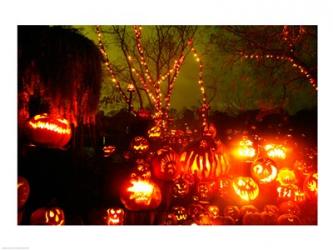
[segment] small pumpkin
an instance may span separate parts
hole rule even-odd
[[[161,137],[162,133],[162,131],[160,127],[158,126],[155,126],[151,127],[148,131],[148,138],[154,140],[159,139]]]
[[[277,187],[278,198],[281,200],[291,200],[295,202],[303,202],[305,199],[305,195],[303,191],[296,185],[295,184],[291,184],[289,185],[281,185]]]
[[[106,210],[106,214],[104,218],[106,225],[123,225],[124,223],[124,217],[125,213],[123,209],[119,208],[110,208]]]
[[[53,208],[40,208],[35,211],[31,214],[30,220],[30,224],[35,225],[54,225],[61,226],[65,224],[65,215],[64,211],[60,208],[56,207],[51,207]]]
[[[133,138],[130,145],[130,149],[134,154],[139,155],[143,155],[148,152],[150,147],[149,143],[147,139],[141,136],[137,136]]]
[[[208,204],[213,195],[215,194],[216,188],[215,182],[205,181],[200,181],[196,184],[195,191],[195,192],[193,196],[193,200],[200,203],[204,204]]]
[[[52,148],[62,148],[67,145],[71,138],[72,134],[71,127],[69,121],[55,115],[51,115],[44,113],[35,116],[28,121],[26,125],[26,132],[28,137],[33,144],[35,144]]]
[[[303,189],[305,193],[307,198],[311,200],[315,200],[317,198],[318,188],[318,173],[316,172],[308,175],[306,179],[304,180]]]
[[[283,168],[279,170],[276,180],[279,184],[283,186],[287,186],[292,184],[296,184],[297,181],[296,176],[293,170],[287,168]]]
[[[103,157],[106,158],[110,157],[116,150],[116,146],[112,145],[107,145],[103,147]]]
[[[30,186],[28,180],[21,176],[18,176],[18,182],[17,186],[18,190],[17,189],[18,194],[17,199],[18,197],[18,208],[22,208],[25,204],[27,201],[29,197],[30,191]]]
[[[122,185],[120,189],[120,199],[123,204],[127,209],[132,211],[147,210],[156,208],[160,205],[162,200],[162,196],[161,191],[159,187],[156,183],[149,179],[142,179],[130,178],[125,180]]]
[[[241,217],[241,213],[239,207],[234,205],[229,205],[225,207],[223,211],[223,215],[226,217],[231,217],[233,219],[235,223],[239,223],[237,222],[239,221]]]
[[[189,193],[191,185],[190,181],[184,176],[181,176],[179,177],[173,181],[172,188],[172,194],[174,198],[179,199],[177,198],[182,198],[186,197]]]
[[[252,162],[255,158],[257,154],[257,150],[255,146],[253,141],[248,138],[247,136],[243,136],[237,143],[234,143],[232,154],[236,159],[239,159],[245,162]]]
[[[277,144],[266,144],[264,147],[264,148],[266,152],[267,157],[274,160],[282,160],[286,159],[287,155],[287,150],[283,145]]]
[[[173,215],[176,220],[176,222],[178,225],[181,224],[186,224],[188,219],[188,216],[186,208],[181,206],[173,206],[171,210],[171,214]]]
[[[251,167],[251,174],[253,178],[257,181],[262,184],[270,183],[276,179],[278,171],[277,167],[274,161],[268,158],[260,158],[253,163]]]
[[[152,165],[153,172],[155,177],[159,179],[164,180],[170,181],[174,179],[179,175],[180,171],[179,157],[177,153],[171,148],[162,148],[158,150],[157,151],[156,156],[153,158]]]
[[[250,177],[246,177],[240,176],[234,179],[232,183],[232,186],[235,193],[241,200],[246,201],[252,201],[256,199],[258,197],[259,193],[259,188],[258,184]]]
[[[135,161],[135,165],[136,164],[134,168],[131,172],[130,176],[131,178],[135,178],[150,179],[152,175],[149,163],[142,159],[138,159]]]

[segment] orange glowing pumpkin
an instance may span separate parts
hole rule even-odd
[[[184,172],[192,175],[199,179],[214,179],[223,175],[227,174],[229,171],[229,163],[226,156],[221,147],[217,147],[216,143],[211,139],[202,139],[189,145],[185,151],[181,154],[180,161],[182,164]]]
[[[251,167],[251,174],[253,178],[261,184],[270,183],[276,179],[278,171],[275,162],[267,158],[260,158],[253,163]]]
[[[72,134],[70,123],[65,119],[53,115],[49,115],[45,113],[43,114],[37,115],[28,121],[26,125],[26,132],[29,139],[33,144],[54,148],[62,148],[67,145],[71,138]]]
[[[200,203],[205,204],[209,204],[209,202],[212,197],[215,193],[216,189],[215,182],[205,181],[200,181],[196,184],[195,188],[195,192],[193,196],[193,200]]]
[[[152,175],[149,163],[148,163],[142,159],[137,159],[135,163],[136,163],[135,167],[134,168],[131,172],[130,177],[133,178],[138,178],[147,179],[151,178]]]
[[[30,220],[30,224],[35,225],[54,225],[61,226],[65,224],[65,216],[64,212],[61,208],[55,207],[51,208],[40,208],[35,211],[31,214]]]
[[[295,184],[297,180],[294,171],[291,170],[287,168],[282,168],[284,169],[280,169],[277,176],[276,181],[278,181],[280,185],[285,186],[287,186],[291,184]]]
[[[232,151],[232,155],[236,158],[246,162],[252,162],[255,158],[257,154],[257,151],[252,140],[250,140],[247,136],[243,136],[241,140],[237,143]]]
[[[148,138],[154,140],[159,139],[161,136],[162,132],[160,127],[158,126],[154,126],[148,130]]]
[[[150,145],[149,147],[149,143],[147,139],[141,136],[137,136],[135,137],[134,137],[130,145],[130,149],[134,154],[138,155],[142,155],[148,152]]]
[[[123,225],[124,223],[124,217],[125,213],[123,209],[119,208],[110,208],[106,210],[106,217],[105,215],[104,220],[106,224],[107,225]]]
[[[277,144],[267,144],[264,146],[265,152],[266,150],[267,157],[268,157],[275,160],[282,160],[286,159],[287,155],[286,153],[287,151],[285,147],[281,145]]]
[[[120,198],[122,203],[127,209],[132,211],[147,210],[156,208],[160,205],[162,198],[161,190],[157,184],[151,180],[147,179],[138,179],[130,178],[123,183],[120,190]]]
[[[154,176],[159,179],[163,180],[167,180],[169,181],[174,179],[180,174],[179,155],[171,148],[163,148],[158,150],[157,151],[156,156],[153,158],[152,165]]]
[[[305,195],[303,191],[296,185],[295,184],[291,184],[289,185],[282,185],[277,187],[278,198],[281,200],[291,200],[295,202],[303,202],[305,199]]]
[[[232,186],[235,193],[242,201],[247,201],[247,202],[255,200],[258,197],[259,193],[259,187],[257,183],[250,177],[244,177],[240,176],[235,178],[232,183]]]
[[[316,172],[317,173],[313,173],[307,176],[308,177],[304,180],[303,189],[305,193],[307,198],[311,200],[318,198],[317,197],[318,189],[318,173]]]
[[[18,190],[17,189],[18,194],[17,199],[18,197],[18,208],[22,208],[25,204],[27,201],[29,197],[30,191],[30,187],[29,183],[24,177],[20,176],[18,178],[18,182],[17,186]]]
[[[177,199],[186,197],[189,193],[191,184],[184,176],[181,176],[179,177],[173,181],[172,188],[172,196]]]
[[[103,157],[106,158],[110,157],[116,150],[116,147],[113,145],[107,145],[103,147]]]

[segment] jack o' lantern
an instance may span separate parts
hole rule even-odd
[[[130,177],[133,178],[138,178],[147,179],[151,178],[151,172],[150,165],[142,159],[137,159],[136,162],[136,164],[134,168],[131,172]]]
[[[237,142],[232,151],[232,155],[236,158],[246,162],[252,162],[256,156],[257,155],[257,151],[252,140],[250,140],[247,136],[243,136],[241,140]]]
[[[159,187],[156,183],[149,179],[138,179],[130,178],[123,183],[120,190],[120,197],[121,201],[127,209],[132,211],[147,210],[156,208],[161,204],[162,196],[161,191]]]
[[[238,221],[239,221],[241,217],[241,213],[239,207],[234,205],[229,205],[224,208],[223,213],[224,217],[230,217],[235,221],[233,222],[238,223]]]
[[[204,127],[204,131],[203,132],[204,136],[206,136],[214,139],[215,137],[216,139],[217,131],[216,126],[212,123],[210,123],[210,124]]]
[[[180,224],[185,224],[187,223],[188,215],[185,207],[179,206],[174,206],[173,208],[172,206],[171,212],[175,219],[176,219],[176,223],[179,225]]]
[[[220,210],[218,206],[214,205],[209,205],[207,211],[208,209],[208,212],[209,216],[213,219],[217,219],[220,215]]]
[[[281,145],[277,144],[267,144],[264,146],[265,152],[266,150],[267,157],[268,157],[274,160],[282,160],[286,159],[286,151],[287,151],[285,147]]]
[[[193,196],[193,200],[200,203],[204,204],[208,204],[210,200],[215,192],[215,182],[205,181],[201,181],[196,184],[195,193]]]
[[[130,149],[134,154],[138,155],[142,155],[148,152],[149,148],[149,143],[147,139],[141,136],[138,136],[134,137],[130,145]]]
[[[18,182],[17,186],[18,190],[18,208],[22,208],[25,204],[27,201],[29,197],[30,191],[30,187],[29,183],[24,177],[20,176],[18,178]]]
[[[309,175],[308,175],[306,179],[304,180],[303,189],[305,193],[307,198],[311,200],[317,198],[318,186],[318,173],[313,173]]]
[[[259,187],[257,183],[250,177],[244,177],[240,176],[235,178],[232,183],[233,189],[235,193],[241,200],[246,201],[252,201],[256,199],[258,197],[259,193]]]
[[[224,152],[223,153],[219,146],[219,149],[213,140],[209,139],[202,139],[189,145],[185,151],[181,154],[180,161],[182,164],[184,172],[192,175],[199,179],[214,179],[223,175],[227,174],[229,171],[229,163]]]
[[[116,150],[116,147],[113,145],[106,145],[108,146],[104,146],[103,149],[103,157],[106,158],[110,157]]]
[[[269,183],[275,180],[277,176],[278,171],[275,162],[267,158],[260,158],[253,163],[251,167],[251,174],[254,179],[260,183],[263,184]]]
[[[232,182],[231,178],[225,176],[220,178],[219,178],[217,182],[217,186],[219,197],[222,198],[226,197],[230,192],[231,186],[231,182]]]
[[[35,211],[31,214],[30,220],[30,224],[35,225],[55,225],[60,226],[65,224],[65,216],[64,212],[61,208],[55,207],[51,208],[40,208]]]
[[[162,180],[169,180],[169,181],[174,179],[178,176],[180,172],[179,157],[178,155],[173,149],[169,148],[163,148],[158,150],[157,149],[157,154],[154,158],[152,162],[153,172],[155,177]]]
[[[296,181],[296,176],[294,172],[291,170],[287,168],[284,168],[279,170],[276,180],[278,181],[280,185],[285,186],[287,186],[291,184],[295,184],[297,180]]]
[[[27,122],[26,127],[27,135],[31,142],[38,145],[54,148],[62,148],[67,145],[71,138],[72,133],[70,124],[67,120],[53,115],[49,115],[45,113],[35,116]]]
[[[304,192],[302,192],[298,186],[294,184],[289,184],[291,185],[286,185],[282,186],[282,185],[277,187],[278,198],[281,200],[291,200],[295,202],[302,202],[305,200],[305,196]]]
[[[158,126],[154,126],[148,130],[148,138],[153,140],[158,139],[161,137],[162,132],[160,127]]]
[[[106,217],[105,215],[104,220],[106,224],[107,225],[123,225],[124,223],[124,214],[125,214],[123,209],[119,208],[110,208],[106,210]]]
[[[172,193],[173,197],[177,199],[178,198],[182,198],[186,197],[189,193],[191,185],[190,181],[184,176],[181,176],[179,177],[173,181],[172,188]]]

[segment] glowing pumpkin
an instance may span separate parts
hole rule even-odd
[[[133,178],[138,178],[147,179],[151,178],[152,174],[151,173],[150,165],[142,159],[137,159],[136,162],[136,164],[134,168],[131,172],[130,177]]]
[[[176,220],[177,224],[186,224],[188,217],[187,211],[186,208],[185,208],[181,206],[174,206],[173,208],[172,206],[171,212],[174,217]]]
[[[158,139],[161,137],[162,132],[160,127],[158,126],[154,126],[148,130],[148,138],[153,140]]]
[[[309,175],[308,176],[304,181],[303,188],[303,189],[305,193],[307,198],[310,199],[315,199],[317,198],[318,188],[318,173],[313,173]]]
[[[277,144],[266,144],[264,147],[265,150],[268,157],[272,159],[278,159],[282,160],[286,159],[286,151],[287,151],[285,147],[281,145]]]
[[[64,212],[61,208],[55,207],[53,208],[40,208],[35,211],[31,214],[30,220],[30,224],[35,225],[55,225],[60,226],[65,224],[65,216]]]
[[[169,180],[169,181],[174,179],[178,176],[180,172],[179,157],[177,153],[173,150],[170,148],[163,148],[158,150],[157,149],[157,153],[152,162],[152,165],[154,176],[159,179],[164,180]]]
[[[183,166],[183,171],[192,175],[200,179],[214,179],[228,173],[229,169],[229,165],[228,161],[224,152],[218,148],[216,144],[213,140],[206,139],[202,139],[197,142],[192,143],[188,147],[186,151],[181,154],[180,161]]]
[[[302,202],[305,200],[305,196],[304,192],[302,192],[298,186],[293,184],[291,184],[286,186],[287,185],[279,186],[277,188],[278,198],[281,200],[291,200],[295,202]]]
[[[31,142],[38,145],[54,148],[62,148],[67,145],[70,140],[72,135],[71,126],[67,120],[56,116],[49,115],[45,113],[45,114],[36,115],[28,121],[26,127],[27,135]]]
[[[17,186],[18,190],[17,189],[18,194],[17,199],[18,197],[18,208],[22,208],[25,204],[27,201],[29,197],[30,191],[30,187],[29,183],[24,177],[20,176],[18,178],[18,182]]]
[[[132,178],[125,181],[122,185],[120,191],[120,197],[121,201],[127,209],[132,211],[147,210],[156,208],[160,205],[162,198],[161,190],[157,184],[151,180],[147,179],[132,179]]]
[[[181,176],[179,177],[173,181],[172,188],[172,196],[175,198],[182,198],[186,197],[189,193],[191,184],[184,176]]]
[[[214,182],[206,181],[200,181],[196,184],[195,193],[193,196],[193,200],[203,204],[208,204],[215,192],[215,184]]]
[[[253,163],[251,167],[251,174],[254,179],[260,183],[265,184],[265,183],[269,183],[275,180],[277,176],[278,171],[275,162],[267,158],[260,158]]]
[[[233,219],[235,223],[239,223],[237,222],[239,221],[241,217],[241,213],[239,207],[234,205],[229,205],[225,207],[223,211],[223,215],[226,217],[231,217]]]
[[[204,127],[204,131],[203,132],[204,136],[206,136],[214,139],[215,138],[217,134],[217,130],[215,125],[212,123],[210,123],[210,124]]]
[[[103,157],[106,158],[110,157],[116,150],[116,147],[113,145],[106,145],[108,146],[104,146],[103,149]]]
[[[213,219],[217,219],[220,215],[220,210],[218,206],[214,205],[209,205],[207,211],[208,209],[208,212],[209,216]]]
[[[125,213],[123,209],[119,208],[110,208],[106,210],[106,217],[105,215],[104,220],[106,224],[107,225],[123,225],[124,223],[124,215]]]
[[[285,186],[292,184],[295,184],[297,180],[296,181],[296,176],[294,172],[291,170],[287,168],[284,168],[279,170],[276,180],[278,181],[280,185]]]
[[[149,143],[147,139],[141,136],[138,136],[134,137],[130,145],[130,149],[134,154],[138,155],[142,155],[148,152],[149,148]]]
[[[237,143],[232,152],[232,154],[235,158],[240,159],[246,162],[252,162],[256,156],[257,155],[257,151],[252,140],[245,136],[243,136],[241,140]]]
[[[257,183],[250,177],[237,177],[233,180],[232,185],[233,189],[235,193],[241,200],[246,201],[252,201],[256,199],[258,197],[259,193],[259,188]]]

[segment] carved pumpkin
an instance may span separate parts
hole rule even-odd
[[[219,178],[217,182],[217,186],[218,192],[220,198],[225,198],[230,193],[231,189],[231,185],[232,181],[231,178],[225,176],[220,178]]]
[[[257,181],[262,184],[270,183],[276,179],[278,171],[275,162],[267,158],[260,158],[253,163],[251,167],[251,174],[253,178]]]
[[[281,145],[277,144],[266,144],[264,147],[265,150],[268,157],[275,160],[282,160],[286,159],[286,151],[287,151],[285,147]]]
[[[203,133],[205,137],[206,136],[214,139],[215,137],[216,139],[217,131],[216,127],[213,123],[209,123],[211,124],[205,126],[204,129]]]
[[[18,208],[22,208],[25,204],[27,201],[29,197],[30,191],[30,187],[29,183],[24,177],[20,176],[18,176],[18,182],[17,186],[18,190],[17,189],[18,195]]]
[[[124,223],[124,217],[125,213],[123,209],[119,208],[110,208],[106,210],[106,217],[105,215],[104,220],[106,224],[107,225],[123,225]]]
[[[287,168],[284,168],[279,170],[278,175],[276,179],[279,183],[280,185],[285,186],[292,184],[295,184],[297,180],[296,181],[296,176],[294,172],[291,170]]]
[[[235,193],[241,200],[246,201],[252,201],[256,199],[258,197],[259,193],[259,188],[257,183],[250,177],[236,177],[233,181],[232,183],[233,189]]]
[[[120,197],[121,201],[127,209],[132,211],[147,210],[157,208],[160,204],[162,199],[162,195],[159,187],[156,183],[151,180],[147,179],[134,179],[130,178],[123,183],[120,190]]]
[[[303,188],[303,189],[305,193],[307,198],[311,200],[317,198],[318,186],[318,173],[313,173],[309,175],[308,176],[304,181]]]
[[[40,208],[35,211],[31,214],[30,221],[31,225],[55,225],[60,226],[65,224],[65,216],[64,212],[61,208],[55,207],[53,208]]]
[[[207,211],[208,209],[208,212],[209,216],[213,219],[217,219],[220,215],[220,210],[218,206],[214,205],[209,205]]]
[[[49,115],[45,113],[45,114],[36,115],[28,121],[26,127],[27,135],[31,142],[38,145],[54,148],[63,148],[70,141],[72,133],[70,124],[67,120],[53,115]]]
[[[261,214],[262,224],[267,225],[275,225],[277,223],[277,219],[278,217],[277,213],[270,212],[265,211],[261,212]]]
[[[197,142],[190,144],[185,151],[181,155],[180,160],[183,165],[183,171],[192,175],[199,179],[214,179],[228,173],[229,169],[229,164],[225,154],[220,147],[217,147],[216,143],[212,140],[206,139],[202,139]]]
[[[103,157],[106,158],[110,157],[116,150],[116,147],[113,145],[107,145],[103,147]]]
[[[305,200],[305,196],[304,192],[302,192],[298,186],[293,184],[289,184],[291,185],[278,186],[277,188],[278,198],[281,200],[291,200],[295,202],[302,202]]]
[[[188,219],[188,215],[185,207],[179,206],[174,206],[173,208],[172,206],[171,212],[175,219],[177,224],[186,224]]]
[[[136,164],[134,168],[131,172],[130,177],[133,178],[138,178],[147,179],[151,178],[151,172],[150,165],[142,159],[137,159],[136,162]]]
[[[241,217],[241,213],[239,207],[234,205],[229,205],[224,208],[223,213],[225,217],[230,217],[235,221],[233,222],[238,223],[238,221],[239,221]]]
[[[134,137],[130,145],[130,149],[134,154],[138,155],[142,155],[148,152],[149,148],[149,143],[147,139],[141,136],[138,136]]]
[[[206,181],[199,181],[196,185],[195,192],[193,196],[193,200],[203,204],[208,204],[215,192],[215,184],[214,182]]]
[[[167,180],[169,181],[174,179],[178,176],[180,172],[179,157],[177,153],[173,150],[170,148],[163,148],[158,150],[157,151],[156,155],[154,158],[152,162],[154,176],[159,179],[163,180]]]
[[[158,126],[154,126],[148,130],[148,138],[153,140],[158,139],[161,137],[162,132],[160,127]]]
[[[236,158],[246,162],[252,162],[255,158],[257,154],[257,151],[252,140],[250,140],[247,136],[243,136],[241,140],[240,141],[236,143],[232,152],[232,155]]]
[[[191,184],[187,178],[184,177],[186,176],[181,176],[179,177],[173,181],[172,188],[172,194],[174,198],[182,198],[186,197],[189,193],[191,185]]]

